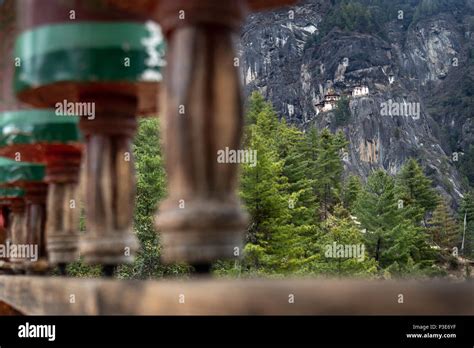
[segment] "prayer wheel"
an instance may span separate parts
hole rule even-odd
[[[214,0],[140,0],[132,2],[124,0],[104,0],[122,10],[155,20],[162,26],[167,42],[167,65],[161,99],[164,110],[163,131],[169,196],[161,205],[156,220],[163,247],[163,259],[168,262],[185,261],[195,265],[198,271],[207,272],[211,263],[218,259],[235,258],[241,255],[243,235],[247,219],[236,196],[238,163],[218,163],[218,152],[227,149],[237,150],[240,146],[243,118],[240,81],[235,43],[245,16],[251,12],[294,3],[289,0],[234,0],[230,1]]]
[[[51,264],[64,266],[78,258],[78,235],[80,207],[77,198],[77,187],[80,167],[81,153],[80,135],[77,125],[78,117],[59,117],[53,110],[43,109],[35,110],[20,110],[0,113],[0,156],[8,157],[12,159],[37,163],[42,163],[46,165],[46,175],[45,180],[48,184],[47,214],[46,227],[48,259]]]
[[[0,4],[0,16],[8,18],[3,21],[0,31],[2,38],[2,49],[4,64],[0,64],[0,70],[2,78],[0,93],[0,155],[16,160],[46,164],[46,180],[49,184],[47,228],[47,248],[49,252],[49,261],[53,264],[63,265],[76,259],[78,252],[78,219],[79,207],[76,208],[76,199],[75,194],[79,173],[81,153],[80,136],[78,128],[78,118],[69,115],[64,116],[51,109],[32,109],[16,100],[13,90],[13,78],[16,68],[20,67],[21,63],[13,53],[15,41],[15,37],[18,33],[15,17],[14,1],[8,0]]]
[[[44,232],[45,228],[46,208],[46,201],[47,185],[44,181],[45,169],[44,165],[26,162],[20,162],[0,157],[0,187],[18,187],[24,189],[24,200],[17,200],[13,201],[11,207],[13,215],[13,219],[11,223],[11,243],[15,245],[27,246],[29,248],[33,248],[36,253],[35,260],[27,260],[23,257],[14,257],[10,258],[10,262],[17,265],[16,269],[19,269],[34,273],[42,273],[49,269],[47,259],[45,241],[46,237]]]
[[[21,101],[37,107],[52,107],[61,113],[74,114],[80,118],[79,126],[85,137],[84,177],[86,182],[85,197],[87,232],[80,242],[80,252],[86,262],[95,264],[114,265],[131,261],[138,246],[137,240],[132,230],[135,190],[134,163],[131,146],[137,124],[136,115],[147,115],[157,113],[157,82],[161,80],[164,44],[159,26],[150,21],[146,23],[114,9],[101,1],[51,0],[46,2],[30,0],[19,0],[20,11],[17,20],[21,34],[17,37],[14,56],[22,62],[15,70],[14,87],[17,96]]]

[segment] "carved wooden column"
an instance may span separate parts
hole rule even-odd
[[[97,94],[83,96],[82,100],[94,100],[96,107],[97,122],[81,120],[80,127],[86,138],[86,145],[87,149],[85,163],[86,190],[87,202],[87,220],[88,232],[81,242],[81,253],[89,262],[98,264],[113,265],[130,261],[130,255],[136,251],[138,244],[132,230],[135,196],[135,171],[131,145],[137,124],[135,113],[137,106],[137,99],[132,97],[117,97]]]
[[[47,258],[46,247],[46,235],[45,231],[46,215],[46,199],[48,185],[44,182],[36,182],[34,183],[29,183],[24,186],[25,191],[26,215],[26,226],[27,244],[37,247],[38,253],[38,260],[32,261],[26,263],[26,269],[28,273],[42,273],[48,270],[49,266]]]
[[[18,197],[23,194],[22,190],[12,189],[16,192],[14,193],[17,197],[15,197],[7,192],[5,191],[13,191],[10,189],[1,188],[0,191],[0,212],[2,219],[2,225],[0,228],[0,245],[4,246],[6,250],[11,243],[11,216],[12,218],[11,208],[13,200],[22,198]],[[11,266],[8,253],[5,257],[0,257],[0,274],[7,274],[11,273]]]
[[[46,242],[48,257],[50,263],[59,265],[61,273],[65,274],[65,268],[67,264],[78,259],[79,223],[79,217],[80,209],[78,197],[78,186],[81,157],[81,151],[64,148],[51,148],[46,155],[47,160],[45,181],[49,183],[48,187],[47,208],[48,206],[47,222],[46,226],[47,238]]]
[[[168,262],[185,261],[195,265],[198,271],[207,271],[211,263],[218,259],[236,258],[241,252],[243,234],[247,221],[236,196],[238,164],[217,162],[218,150],[239,149],[243,124],[242,105],[238,69],[235,64],[236,56],[234,42],[245,12],[242,1],[205,1],[165,1],[160,9],[160,22],[168,40],[167,65],[162,102],[165,106],[163,124],[169,197],[161,204],[156,221],[163,247],[163,259]],[[185,17],[178,16],[181,10]]]
[[[12,245],[23,245],[27,244],[26,220],[25,209],[25,203],[23,199],[13,200],[11,207],[12,214],[11,227],[11,237],[10,241]],[[24,268],[26,262],[23,258],[10,257],[9,261],[12,265],[12,269],[17,272],[22,271],[26,268]]]

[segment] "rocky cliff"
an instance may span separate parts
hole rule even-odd
[[[464,176],[459,170],[458,162],[474,142],[474,126],[471,115],[474,105],[472,94],[474,87],[474,0],[455,0],[450,3],[442,0],[394,1],[387,5],[388,1],[357,1],[359,7],[346,9],[349,13],[358,10],[371,15],[374,24],[350,28],[351,23],[337,23],[343,2],[326,0],[305,0],[292,7],[250,16],[241,34],[241,71],[247,96],[256,89],[270,100],[281,116],[303,128],[313,125],[343,130],[351,144],[343,158],[347,172],[354,172],[366,177],[373,169],[381,167],[395,174],[407,158],[416,157],[440,190],[452,199],[453,206],[457,204],[467,186]],[[331,95],[346,101],[348,117],[340,122],[336,110],[344,103],[329,101]]]

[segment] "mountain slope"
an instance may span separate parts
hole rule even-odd
[[[302,127],[315,126],[343,129],[350,142],[348,153],[343,154],[346,171],[357,173],[363,177],[376,168],[382,167],[392,173],[396,173],[407,158],[414,157],[418,159],[439,190],[452,199],[452,204],[456,206],[467,187],[464,176],[469,169],[469,148],[474,142],[474,126],[472,121],[474,76],[474,0],[431,0],[415,1],[361,0],[352,2],[315,0],[300,1],[297,6],[250,16],[242,31],[241,70],[247,96],[256,89],[271,101],[282,117]],[[347,99],[349,116],[340,122],[336,110],[323,111],[324,99],[329,95],[334,94]],[[352,96],[356,87],[368,88],[368,95]]]

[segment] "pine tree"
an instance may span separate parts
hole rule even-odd
[[[292,126],[288,126],[283,119],[279,128],[279,155],[284,160],[283,175],[288,178],[288,183],[289,205],[292,217],[291,222],[297,225],[316,223],[317,219],[314,208],[317,203],[313,190],[314,180],[307,175],[310,169],[310,158],[308,158],[307,145],[304,133]]]
[[[395,194],[395,186],[393,178],[382,170],[377,170],[370,175],[366,185],[359,195],[355,205],[356,216],[361,223],[362,227],[366,229],[366,238],[370,254],[383,266],[383,255],[392,241],[391,230],[403,221],[402,214],[398,207],[398,203]]]
[[[454,247],[457,246],[460,241],[460,229],[454,218],[452,216],[446,203],[442,197],[438,195],[436,208],[433,213],[432,217],[429,221],[429,226],[430,236],[433,243],[441,248],[450,250]]]
[[[263,243],[269,239],[273,227],[287,222],[288,218],[287,211],[287,207],[289,199],[285,191],[287,178],[282,175],[283,171],[283,161],[279,159],[271,141],[270,142],[260,134],[260,128],[252,125],[249,131],[251,135],[247,149],[257,152],[257,160],[255,166],[250,163],[246,163],[242,165],[241,185],[241,196],[251,217],[251,223],[248,232],[248,240],[253,243]]]
[[[355,207],[356,215],[362,227],[367,229],[366,236],[369,252],[378,262],[380,268],[385,270],[385,274],[399,275],[411,273],[436,272],[437,270],[433,265],[435,254],[427,242],[427,237],[421,226],[417,226],[411,219],[407,219],[403,208],[399,205],[397,200],[394,179],[382,170],[374,171],[369,177],[366,186],[359,195]]]
[[[430,247],[426,233],[423,232],[424,227],[416,226],[409,220],[405,220],[393,228],[390,232],[391,242],[384,256],[383,264],[385,265],[385,273],[391,276],[424,275],[435,275],[439,273],[439,269],[434,264],[436,256],[436,252]]]
[[[460,214],[459,218],[461,226],[462,232],[464,235],[464,250],[461,250],[461,255],[470,258],[474,258],[474,191],[472,190],[466,194],[463,199],[460,210]],[[465,232],[463,231],[465,227]]]
[[[341,151],[347,143],[342,133],[338,133],[334,136],[326,127],[319,135],[315,135],[314,131],[309,133],[309,141],[317,141],[316,150],[311,150],[309,155],[310,161],[310,171],[313,181],[313,189],[319,200],[321,209],[322,218],[326,221],[332,207],[339,202],[340,198],[341,184],[341,178],[343,170],[343,165],[341,159]]]
[[[348,97],[344,96],[339,100],[337,101],[336,108],[334,112],[335,118],[335,126],[338,127],[347,125],[350,120],[351,114],[349,104],[350,106],[350,101]]]
[[[421,167],[416,160],[412,158],[407,161],[402,167],[397,177],[397,195],[399,199],[401,199],[406,217],[411,219],[417,223],[425,219],[427,213],[433,211],[436,206],[436,192],[432,187],[431,180],[425,176]]]
[[[160,251],[159,238],[153,224],[153,217],[156,211],[158,201],[164,197],[166,193],[166,177],[161,149],[156,145],[159,144],[159,128],[158,119],[154,118],[140,120],[137,134],[135,138],[133,149],[135,158],[135,163],[137,171],[137,196],[134,217],[134,229],[140,242],[141,247],[133,264],[122,266],[119,271],[120,277],[125,278],[144,279],[152,277],[157,278],[167,274],[174,274],[185,273],[188,267],[179,265],[167,266],[163,265],[160,260]]]
[[[344,209],[340,204],[334,207],[334,213],[327,221],[326,226],[328,230],[327,233],[321,233],[318,242],[319,252],[312,257],[312,262],[307,262],[303,269],[307,273],[330,275],[335,276],[348,276],[353,277],[373,275],[377,272],[377,263],[374,258],[370,257],[367,251],[363,233],[351,219],[348,211]]]
[[[255,124],[257,120],[258,116],[263,110],[268,108],[268,104],[260,93],[256,91],[254,91],[249,98],[246,115],[246,124],[248,125]]]
[[[345,181],[343,192],[343,196],[342,200],[343,200],[344,207],[350,211],[353,209],[354,205],[357,200],[358,196],[362,189],[360,178],[354,175],[350,175]]]

